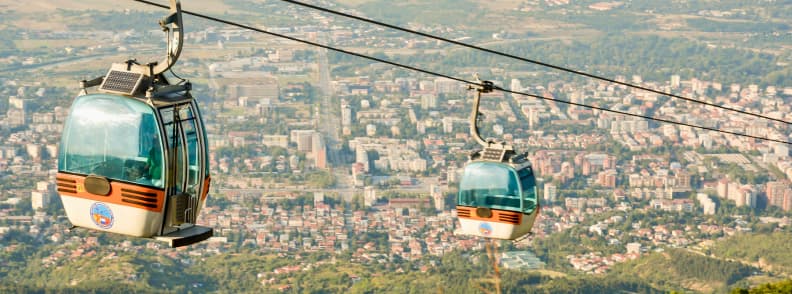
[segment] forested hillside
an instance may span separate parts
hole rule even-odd
[[[733,284],[749,276],[755,269],[737,262],[731,262],[708,257],[681,249],[673,249],[662,252],[656,252],[637,260],[625,263],[614,267],[614,275],[621,276],[629,276],[639,278],[649,283],[671,290],[679,290],[686,289],[706,292],[727,290]]]
[[[756,264],[764,269],[782,274],[789,275],[792,271],[792,236],[786,233],[772,233],[770,234],[744,234],[729,238],[716,244],[711,250],[712,254],[718,257],[736,259]]]

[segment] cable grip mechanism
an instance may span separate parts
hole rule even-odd
[[[476,93],[473,104],[469,124],[470,122],[470,134],[480,145],[487,148],[490,144],[482,138],[479,132],[478,127],[478,116],[480,115],[479,111],[481,95],[483,93],[488,93],[492,92],[494,88],[494,84],[490,81],[481,81],[478,76],[478,74],[474,75],[476,83],[467,85],[469,90],[476,90]]]

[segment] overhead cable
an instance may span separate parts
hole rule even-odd
[[[792,122],[742,110],[677,95],[646,87],[592,74],[577,70],[551,64],[490,49],[434,35],[390,24],[379,21],[358,16],[294,0],[280,0],[282,1],[325,12],[350,18],[369,23],[437,40],[477,50],[534,64],[570,73],[587,77],[646,91],[661,95],[718,108],[743,114],[792,125]]]
[[[239,23],[185,10],[182,10],[182,13],[212,21],[250,30],[261,33],[290,40],[297,42],[330,50],[398,67],[415,71],[434,76],[441,77],[471,85],[483,86],[481,83],[427,70],[420,68],[383,59],[322,44],[268,31]],[[578,106],[602,111],[651,120],[705,130],[766,141],[781,143],[792,145],[792,142],[757,136],[691,124],[685,123],[649,116],[636,114],[568,101],[528,93],[509,90],[499,87],[495,87],[495,89],[508,93],[521,95],[565,104]],[[168,6],[144,0],[131,0],[133,1],[168,9]]]

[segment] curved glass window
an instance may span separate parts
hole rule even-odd
[[[197,103],[194,104],[196,115],[196,120],[195,124],[198,125],[197,131],[205,132],[205,128],[202,119],[202,115]],[[209,152],[203,151],[204,171],[205,176],[209,175],[210,170],[209,165]],[[201,137],[203,141],[202,143],[204,147],[202,148],[208,148],[208,143],[207,138],[205,133],[201,133]]]
[[[523,211],[526,213],[532,213],[536,209],[537,203],[537,196],[535,178],[531,167],[527,167],[517,172],[522,189],[523,203]]]
[[[194,117],[192,109],[188,105],[180,109],[181,127],[185,135],[186,144],[187,150],[186,154],[188,159],[188,167],[187,180],[188,190],[190,189],[197,190],[197,186],[200,184],[202,179],[199,178],[200,173],[199,164],[198,136],[196,124],[196,117]]]
[[[491,162],[474,162],[466,165],[460,184],[458,199],[458,204],[467,206],[486,207],[514,211],[522,211],[521,194],[517,175],[510,166],[503,164]]]
[[[59,152],[58,169],[62,171],[85,175],[93,174],[113,179],[163,188],[162,173],[164,164],[160,136],[154,111],[144,103],[127,97],[104,94],[95,94],[78,97],[72,105],[71,112],[65,125]]]

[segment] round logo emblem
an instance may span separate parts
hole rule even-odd
[[[99,227],[103,229],[107,229],[111,228],[114,222],[114,217],[110,207],[103,203],[97,202],[92,205],[90,209],[90,213],[92,221]]]
[[[493,231],[493,228],[491,224],[486,222],[482,222],[479,226],[479,231],[482,235],[487,236],[491,235]]]

